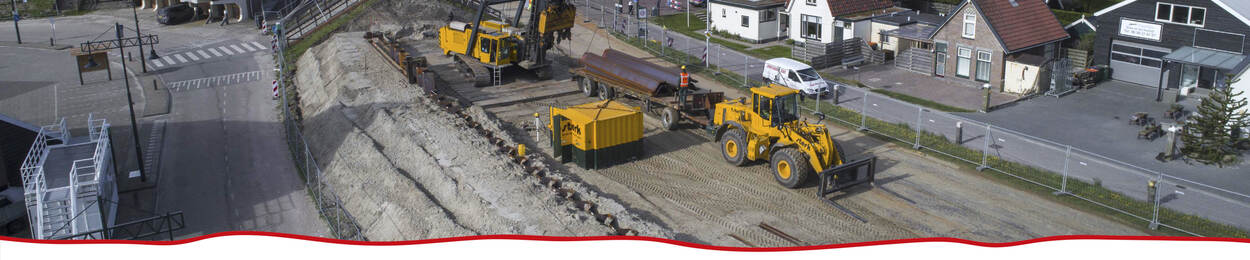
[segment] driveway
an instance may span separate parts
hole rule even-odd
[[[872,88],[876,88],[933,101],[943,104],[975,111],[982,110],[984,105],[984,92],[980,87],[981,83],[960,79],[936,77],[901,69],[896,69],[893,64],[865,65],[856,70],[844,69],[838,66],[821,70],[839,77],[856,80]],[[1000,106],[1017,100],[1018,96],[998,92],[994,92],[991,98],[991,106]]]
[[[1119,81],[1109,81],[1092,88],[1058,98],[1042,96],[1018,102],[998,109],[990,113],[966,113],[960,115],[1006,128],[1020,130],[1044,139],[1071,145],[1076,148],[1093,152],[1134,165],[1245,194],[1250,194],[1250,180],[1243,176],[1250,167],[1250,159],[1238,165],[1222,168],[1197,164],[1189,164],[1182,161],[1160,162],[1154,158],[1157,154],[1166,150],[1167,137],[1149,141],[1135,138],[1141,127],[1127,124],[1128,118],[1134,113],[1145,112],[1165,126],[1177,121],[1162,118],[1162,113],[1169,108],[1170,103],[1155,101],[1156,89]],[[1193,111],[1200,99],[1190,98],[1180,102],[1186,107],[1186,111]]]

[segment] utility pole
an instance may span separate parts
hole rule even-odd
[[[22,42],[20,34],[20,29],[18,25],[18,22],[20,19],[18,12],[16,8],[16,4],[17,4],[16,0],[11,0],[12,13],[17,41],[18,44],[22,44]]]
[[[137,8],[133,2],[131,2],[132,12],[134,16],[136,35],[141,36],[138,39],[138,46],[139,50],[138,51],[141,57],[140,61],[141,63],[142,71],[146,74],[148,71],[146,64],[147,59],[143,49],[142,33],[141,33],[139,25],[139,21],[137,15]]]
[[[136,159],[138,162],[141,181],[146,182],[147,178],[145,169],[143,167],[144,164],[139,140],[139,136],[133,104],[133,99],[131,94],[127,70],[126,63],[123,59],[123,71],[122,71],[125,89],[127,96],[133,140],[135,147],[135,151]],[[116,23],[116,30],[118,45],[121,57],[125,57],[125,51],[122,45],[124,30],[123,26],[119,23]]]

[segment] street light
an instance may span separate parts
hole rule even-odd
[[[140,62],[141,62],[142,71],[145,73],[149,72],[146,65],[147,59],[143,50],[142,34],[139,26],[139,22],[137,14],[137,7],[133,1],[129,3],[131,4],[135,25],[136,34],[138,37],[138,43],[139,51],[138,51],[141,56]],[[153,48],[153,55],[155,60],[155,53]]]
[[[133,141],[135,146],[136,158],[138,162],[141,181],[146,182],[147,178],[146,172],[143,166],[144,165],[139,139],[138,131],[133,104],[133,99],[131,94],[128,75],[125,60],[122,61],[123,68],[122,72],[124,80],[125,91],[126,91],[131,124]],[[125,50],[122,46],[124,32],[124,28],[120,23],[116,23],[116,29],[118,50],[121,52],[121,57],[125,57]],[[142,38],[140,34],[140,39]]]

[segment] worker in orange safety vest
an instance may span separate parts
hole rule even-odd
[[[690,84],[692,79],[686,69],[685,65],[681,66],[679,89],[678,88],[678,97],[679,105],[684,106],[686,101],[686,95],[688,92],[693,91]]]

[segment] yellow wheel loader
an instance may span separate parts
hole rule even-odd
[[[876,156],[850,162],[846,161],[843,150],[831,137],[825,125],[809,123],[799,117],[799,104],[802,98],[798,90],[771,84],[767,86],[752,88],[750,96],[716,104],[713,113],[714,140],[719,142],[724,160],[739,167],[750,161],[767,161],[777,182],[788,188],[800,188],[809,178],[818,177],[820,197],[858,184],[871,183],[874,179]]]

